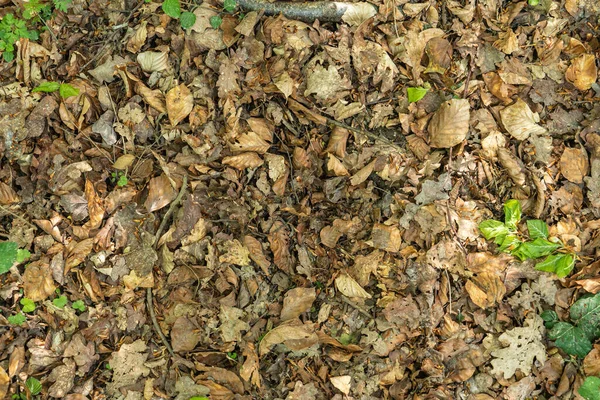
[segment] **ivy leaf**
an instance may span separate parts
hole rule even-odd
[[[564,322],[557,322],[548,333],[549,339],[555,341],[555,345],[570,355],[574,355],[583,358],[592,350],[592,344],[584,331],[580,328],[572,325],[572,324]]]
[[[33,93],[37,92],[41,92],[50,93],[57,91],[60,87],[60,85],[58,82],[54,82],[50,81],[52,82],[45,82],[41,84],[32,90]]]
[[[181,9],[180,2],[179,0],[165,0],[162,5],[162,10],[169,16],[176,19],[180,17],[181,13]]]
[[[592,341],[600,337],[600,293],[596,294],[597,295],[582,298],[575,302],[570,309],[570,319],[574,322],[585,332],[588,338]]]
[[[52,301],[55,306],[62,309],[63,308],[65,307],[68,301],[67,297],[64,295],[60,295],[62,296],[59,296]]]
[[[26,319],[25,315],[21,312],[18,313],[18,314],[11,316],[10,315],[7,319],[9,323],[14,325],[21,326],[26,320]]]
[[[518,200],[511,199],[504,203],[505,222],[506,226],[510,229],[517,230],[517,225],[521,218],[521,206]]]
[[[230,13],[232,13],[235,9],[237,5],[237,1],[235,0],[224,0],[223,6],[224,10]]]
[[[222,18],[218,16],[211,16],[209,20],[210,24],[213,29],[217,29],[221,26],[222,22]]]
[[[17,259],[18,250],[18,246],[16,242],[0,242],[0,274],[8,272],[14,263]]]
[[[35,302],[28,298],[25,297],[20,300],[20,304],[23,306],[22,309],[23,312],[28,313],[34,311],[36,307]]]
[[[478,227],[481,232],[486,239],[489,240],[500,236],[507,235],[509,231],[505,224],[500,221],[494,220],[485,220],[480,223]]]
[[[533,241],[523,243],[512,255],[518,256],[521,260],[538,258],[550,255],[557,249],[562,246],[559,244],[553,243],[545,239],[538,238]]]
[[[526,220],[529,236],[533,240],[540,238],[547,239],[549,234],[548,227],[544,221],[540,220]]]
[[[578,394],[582,396],[586,400],[600,400],[600,378],[593,376],[588,376],[578,390]]]
[[[537,263],[535,267],[537,270],[554,273],[560,278],[564,278],[571,272],[573,268],[575,263],[575,259],[573,254],[563,254],[549,255],[544,261]]]
[[[29,377],[26,381],[26,386],[30,392],[33,396],[40,394],[42,390],[42,386],[41,382],[37,379],[33,377]]]
[[[77,96],[79,93],[79,89],[72,86],[73,85],[62,83],[59,88],[59,93],[61,97],[61,98],[65,99],[69,97]]]
[[[417,102],[423,98],[427,93],[429,89],[422,87],[408,87],[407,90],[408,102],[410,103]]]
[[[196,20],[196,16],[194,13],[188,12],[186,11],[181,14],[180,19],[181,28],[186,29],[190,28],[195,24]]]

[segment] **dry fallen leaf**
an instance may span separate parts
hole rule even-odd
[[[506,291],[506,287],[498,275],[493,272],[482,272],[468,281],[467,282],[465,287],[472,301],[478,306],[484,309],[488,308],[500,303]]]
[[[280,317],[281,320],[284,321],[297,318],[303,313],[310,309],[316,297],[316,292],[314,288],[300,288],[302,287],[292,289],[286,292],[283,301],[283,305]]]
[[[151,179],[148,186],[148,196],[144,204],[148,212],[153,212],[167,206],[177,195],[176,191],[174,190],[168,177],[164,173],[159,176]]]
[[[598,71],[596,65],[596,60],[594,54],[582,54],[582,55],[572,60],[570,65],[565,74],[566,79],[570,82],[574,84],[576,88],[583,91],[585,90],[589,90],[596,81],[598,77]]]
[[[0,397],[5,398],[7,397],[7,394],[10,387],[10,378],[6,372],[3,367],[0,366]]]
[[[469,128],[470,108],[468,99],[453,99],[442,104],[432,117],[428,127],[430,146],[436,148],[450,148],[460,143],[466,139]]]
[[[367,292],[349,275],[345,273],[341,273],[335,280],[335,285],[338,290],[344,295],[351,298],[371,298],[372,296]]]
[[[118,170],[124,170],[130,167],[135,159],[135,156],[131,154],[124,154],[117,159],[113,165],[113,169],[114,168]]]
[[[35,302],[43,301],[53,294],[56,288],[49,265],[39,261],[29,263],[23,276],[23,287],[25,296]]]
[[[504,126],[511,136],[518,140],[526,140],[531,134],[543,135],[547,132],[546,129],[538,125],[539,120],[539,116],[537,113],[533,113],[527,104],[522,100],[519,97],[514,104],[505,108],[500,111],[501,119]]]
[[[168,67],[168,53],[164,52],[160,52],[146,51],[148,52],[139,53],[137,57],[137,61],[143,71],[148,72],[153,72],[166,70]]]
[[[194,98],[191,92],[184,83],[176,86],[169,91],[166,96],[166,107],[170,122],[172,126],[176,126],[190,114],[194,105]]]
[[[563,176],[569,181],[578,184],[583,183],[583,178],[589,174],[589,165],[588,156],[586,150],[582,148],[565,148],[560,160],[560,169]]]
[[[0,205],[8,205],[20,202],[20,198],[17,194],[11,187],[6,184],[2,182],[0,182]]]
[[[348,395],[350,391],[351,386],[350,385],[351,380],[351,376],[347,375],[343,375],[345,376],[330,377],[330,381],[334,387],[341,391],[343,394]]]
[[[256,153],[252,152],[246,152],[234,156],[224,157],[222,161],[223,164],[232,166],[237,169],[242,170],[248,168],[256,168],[262,165],[264,162]]]
[[[318,343],[319,339],[315,332],[313,324],[310,323],[304,324],[298,319],[293,319],[283,323],[279,326],[273,329],[266,334],[260,342],[259,347],[259,356],[263,356],[268,353],[273,345],[283,343],[291,349],[296,351],[308,348]]]
[[[373,247],[390,252],[398,252],[400,248],[401,242],[401,234],[399,229],[397,226],[380,224],[375,224],[373,227],[371,239],[372,245]]]

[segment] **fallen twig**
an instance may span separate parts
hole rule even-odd
[[[263,11],[265,15],[277,15],[281,14],[290,19],[300,20],[306,22],[312,22],[317,19],[323,22],[338,22],[342,21],[342,17],[348,12],[352,12],[365,14],[368,6],[372,8],[372,15],[376,14],[376,8],[372,5],[368,3],[357,3],[331,2],[323,1],[298,3],[292,2],[278,2],[272,3],[262,0],[237,0],[237,4],[244,12],[255,11]]]
[[[163,219],[156,233],[153,245],[155,250],[160,237],[166,226],[166,225],[174,211],[180,203],[187,188],[187,175],[184,175],[182,185],[178,194],[174,201],[172,202]],[[146,297],[148,310],[155,330],[171,355],[171,356],[175,356],[173,349],[161,329],[156,318],[153,306],[153,297],[152,288],[147,288]]]

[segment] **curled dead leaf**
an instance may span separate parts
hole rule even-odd
[[[190,114],[194,105],[194,98],[191,92],[184,83],[176,86],[169,91],[166,96],[166,107],[170,122],[172,126],[176,126]]]
[[[159,176],[151,179],[149,183],[148,196],[144,204],[147,210],[151,213],[164,207],[171,203],[177,194],[173,188],[168,177],[164,173]]]
[[[465,99],[453,99],[442,104],[436,112],[429,123],[429,132],[430,146],[437,148],[450,148],[462,142],[466,138],[469,128],[470,110],[469,101]]]
[[[335,285],[338,291],[344,295],[351,298],[366,298],[368,299],[372,297],[369,293],[364,290],[351,276],[346,273],[341,273],[335,280]]]
[[[578,89],[583,91],[585,90],[589,90],[596,81],[598,76],[598,71],[596,65],[596,60],[594,54],[582,54],[582,55],[572,60],[570,65],[565,74],[566,79],[574,85]]]
[[[316,297],[316,292],[314,288],[305,288],[299,287],[287,291],[284,297],[282,310],[281,312],[280,319],[284,321],[297,318],[303,313],[310,309]]]
[[[14,190],[9,186],[3,182],[0,182],[0,204],[3,205],[8,205],[17,203],[21,201],[20,198]]]
[[[328,154],[328,158],[327,167],[328,171],[334,175],[335,176],[348,176],[349,174],[348,170],[346,168],[339,159],[337,159],[334,155],[330,154]]]

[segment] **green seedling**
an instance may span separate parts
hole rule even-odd
[[[52,93],[53,92],[59,91],[59,95],[64,99],[75,96],[79,95],[79,89],[74,87],[70,84],[48,81],[50,82],[45,82],[41,84],[32,90],[33,93],[38,92]]]
[[[518,225],[521,219],[521,206],[517,200],[509,200],[504,204],[505,222],[494,220],[485,220],[479,224],[479,229],[487,240],[493,240],[498,246],[499,251],[508,253],[518,258],[522,261],[529,259],[537,259],[545,257],[542,261],[536,262],[536,269],[547,272],[555,273],[560,278],[566,277],[573,269],[577,258],[575,254],[566,250],[563,243],[557,238],[550,238],[548,227],[543,220],[528,220],[526,224],[528,233],[524,235],[519,232]]]
[[[25,324],[26,319],[25,315],[21,312],[18,313],[12,316],[9,316],[7,319],[10,324],[19,326],[23,325],[24,322]]]
[[[84,312],[86,309],[85,302],[84,304],[83,300],[78,300],[72,303],[72,308],[81,312]]]
[[[22,312],[27,313],[33,312],[36,308],[35,302],[30,299],[25,297],[20,300],[20,304],[22,305]]]
[[[67,297],[65,295],[61,295],[54,299],[53,299],[52,303],[57,307],[62,309],[63,308],[67,305],[68,301]]]

